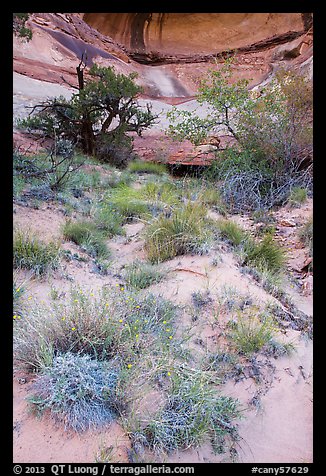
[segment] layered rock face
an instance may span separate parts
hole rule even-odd
[[[312,26],[312,19],[310,14],[292,13],[85,13],[82,18],[90,25],[105,35],[109,36],[126,46],[134,59],[147,63],[170,61],[193,61],[204,60],[227,50],[252,51],[259,50],[290,41],[300,36]]]
[[[179,98],[194,98],[201,77],[212,67],[219,67],[228,53],[233,50],[237,59],[233,72],[235,79],[244,78],[249,79],[251,88],[264,81],[269,81],[277,69],[284,66],[299,69],[312,79],[312,14],[306,13],[33,13],[27,25],[33,31],[33,39],[25,44],[14,36],[13,67],[15,72],[40,80],[77,88],[76,68],[83,54],[89,67],[93,62],[105,66],[113,66],[117,72],[125,74],[138,72],[137,82],[144,87],[144,95],[153,98],[158,98],[177,105]]]

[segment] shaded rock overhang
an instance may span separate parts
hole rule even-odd
[[[109,36],[126,47],[129,56],[135,61],[145,64],[183,63],[206,62],[215,57],[222,58],[233,52],[242,53],[250,53],[267,49],[292,41],[306,33],[312,26],[313,22],[312,13],[83,13],[83,20],[103,34]]]

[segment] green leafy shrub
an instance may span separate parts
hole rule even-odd
[[[173,139],[180,140],[188,139],[197,146],[210,134],[225,134],[226,129],[235,145],[229,146],[209,168],[208,175],[212,180],[222,180],[220,185],[222,197],[229,210],[237,213],[261,209],[268,210],[287,201],[293,187],[311,188],[312,182],[311,166],[302,165],[311,164],[312,150],[312,89],[310,80],[290,70],[279,70],[272,81],[255,97],[248,88],[248,79],[233,79],[233,64],[237,59],[229,57],[221,67],[209,70],[206,76],[201,82],[197,98],[200,104],[206,103],[210,108],[203,118],[192,111],[183,111],[174,107],[168,114],[170,121],[168,133]]]
[[[77,68],[79,90],[69,100],[61,96],[49,99],[37,105],[33,115],[18,122],[17,127],[54,139],[59,136],[71,141],[87,155],[95,156],[102,161],[122,167],[132,158],[131,150],[132,138],[128,133],[135,132],[139,135],[146,129],[151,126],[156,118],[151,112],[151,106],[147,105],[146,109],[139,106],[136,98],[143,89],[135,83],[136,73],[131,73],[127,76],[116,72],[113,67],[103,67],[93,64],[89,71],[89,80],[84,81],[84,65],[83,60]]]
[[[45,243],[40,240],[36,235],[29,231],[25,231],[21,229],[14,230],[13,247],[13,264],[15,268],[21,268],[31,270],[37,276],[42,276],[49,271],[54,270],[58,268],[60,259],[59,256],[59,244],[53,242]]]

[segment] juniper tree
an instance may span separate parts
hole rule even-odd
[[[131,151],[133,138],[127,133],[134,132],[140,136],[145,129],[151,127],[157,117],[151,113],[151,107],[148,103],[145,109],[141,108],[137,101],[137,97],[143,89],[134,82],[138,74],[134,73],[127,75],[116,73],[112,67],[101,67],[95,64],[89,70],[90,78],[86,80],[83,74],[85,67],[83,59],[77,67],[78,85],[78,91],[72,95],[71,99],[67,99],[62,96],[49,99],[34,106],[28,118],[18,121],[17,126],[50,138],[59,137],[70,140],[86,154],[96,156],[104,161],[111,161],[117,159],[117,165],[122,162],[126,151]]]

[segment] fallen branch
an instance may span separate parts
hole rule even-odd
[[[185,268],[176,268],[169,271],[170,272],[179,271],[184,272],[188,272],[196,275],[205,277],[206,279],[207,275],[202,273],[198,272]]]

